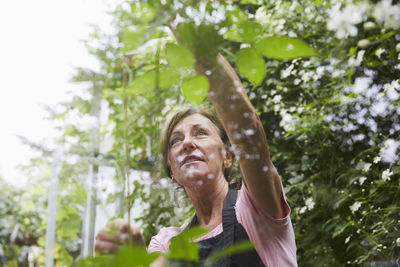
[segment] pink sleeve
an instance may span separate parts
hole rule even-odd
[[[239,223],[241,223],[248,235],[251,241],[255,243],[256,246],[256,250],[266,267],[285,266],[297,266],[295,238],[290,216],[290,208],[285,199],[283,188],[282,189],[282,204],[284,208],[285,218],[275,219],[255,203],[252,198],[246,187],[243,183],[238,200],[236,204],[236,215]]]
[[[188,223],[186,222],[180,227],[170,227],[162,228],[157,235],[153,236],[151,240],[147,249],[148,253],[157,252],[165,253],[168,251],[170,243],[172,238],[176,236],[182,231],[183,231]]]

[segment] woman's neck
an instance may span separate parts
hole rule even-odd
[[[218,179],[214,179],[213,183],[200,185],[193,188],[186,188],[186,191],[196,211],[197,219],[198,224],[203,227],[210,230],[214,229],[218,225],[222,222],[222,210],[229,187],[227,182],[223,176]]]

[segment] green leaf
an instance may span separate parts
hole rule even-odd
[[[159,88],[162,89],[167,89],[171,87],[173,85],[177,83],[178,83],[180,77],[178,73],[172,70],[168,69],[161,69],[159,73]]]
[[[288,37],[284,36],[278,36],[274,37],[267,37],[260,40],[255,43],[255,48],[261,52],[265,56],[269,58],[280,59],[293,59],[301,57],[305,57],[318,56],[314,49],[309,46],[301,40]]]
[[[131,52],[134,51],[144,44],[148,41],[154,39],[159,38],[166,35],[166,33],[162,31],[155,27],[151,27],[144,25],[140,25],[135,28],[136,29],[130,30],[128,30],[122,33],[122,42],[123,46],[121,49],[123,53]]]
[[[209,231],[199,227],[195,227],[181,233],[181,234],[173,238],[170,245],[169,250],[168,259],[184,259],[190,261],[197,261],[199,260],[198,256],[198,252],[199,246],[197,243],[193,242],[194,239],[203,235]]]
[[[259,23],[251,21],[246,21],[239,25],[239,30],[238,30],[241,37],[244,42],[251,43],[255,41],[263,32],[263,28],[262,27]]]
[[[146,91],[154,89],[158,87],[160,89],[166,89],[172,86],[173,84],[178,83],[179,79],[179,74],[169,69],[160,68],[159,70],[154,69],[150,70],[145,73],[141,75],[136,76],[132,83],[128,86],[127,90],[127,94],[135,95],[138,94],[144,94]]]
[[[262,82],[265,77],[265,71],[266,67],[265,62],[261,55],[253,48],[244,48],[239,51],[236,55],[236,63],[239,73],[258,86]]]
[[[159,255],[159,253],[153,253],[149,254],[145,248],[139,247],[135,247],[129,246],[131,247],[123,247],[118,251],[116,255],[111,256],[107,255],[103,255],[92,258],[84,259],[79,261],[72,266],[79,267],[106,267],[111,266],[128,267],[132,267],[149,266]]]
[[[132,82],[128,87],[128,94],[141,94],[145,93],[146,90],[154,89],[156,86],[156,73],[154,69],[153,69],[141,75],[136,76],[134,80]]]
[[[154,19],[157,14],[156,10],[150,5],[146,3],[137,1],[130,3],[131,11],[129,14],[135,24],[144,24],[148,23],[152,20]]]
[[[209,84],[208,79],[203,75],[196,75],[191,77],[185,78],[182,82],[182,87],[181,85],[182,91],[184,96],[187,101],[196,105],[200,105],[203,101],[207,95]]]
[[[249,241],[243,241],[241,242],[235,243],[235,244],[231,246],[218,251],[212,254],[207,260],[205,266],[210,266],[219,259],[239,253],[254,249],[255,247],[253,243]]]
[[[171,67],[177,69],[189,69],[193,68],[195,61],[193,54],[188,48],[174,44],[170,43],[166,45],[166,58]]]
[[[184,46],[189,48],[195,52],[214,58],[218,54],[219,48],[223,41],[222,36],[218,32],[216,28],[212,25],[208,25],[202,24],[198,26],[191,22],[189,23],[180,23],[177,28],[178,34],[180,41]]]
[[[242,5],[249,4],[258,5],[258,1],[256,0],[241,0],[240,3]]]

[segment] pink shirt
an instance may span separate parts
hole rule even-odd
[[[237,219],[240,224],[244,227],[251,241],[255,243],[256,250],[261,259],[266,267],[276,267],[297,266],[296,255],[296,249],[294,232],[290,218],[290,208],[287,203],[284,194],[282,196],[282,202],[284,209],[285,217],[280,219],[276,219],[263,210],[252,200],[247,188],[243,184],[235,207]],[[180,227],[172,227],[162,228],[156,236],[152,237],[148,248],[148,252],[167,252],[172,238],[184,230],[188,223],[186,222]],[[197,241],[209,238],[217,235],[222,232],[222,223],[202,237],[196,240]]]

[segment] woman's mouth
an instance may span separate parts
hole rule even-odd
[[[199,157],[195,156],[189,156],[185,157],[181,164],[181,166],[186,165],[188,165],[192,163],[197,162],[203,161],[203,159]]]

